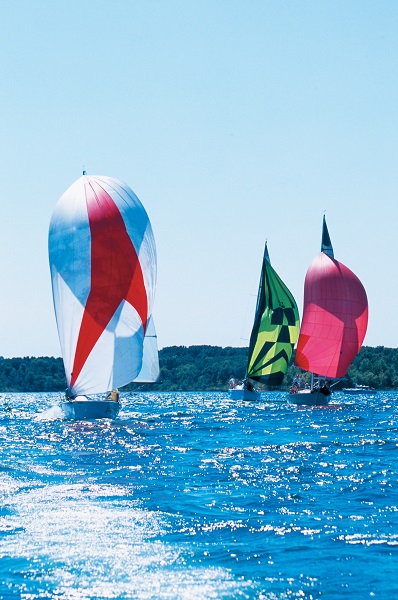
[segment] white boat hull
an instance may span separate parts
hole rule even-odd
[[[326,395],[318,391],[304,390],[295,393],[288,393],[288,403],[298,405],[317,406],[321,406],[328,405],[331,395]]]
[[[64,414],[66,419],[86,420],[107,418],[112,419],[116,418],[120,410],[120,401],[104,400],[91,400],[83,396],[77,396],[75,399],[61,402],[60,406]]]
[[[251,391],[244,389],[238,389],[234,388],[236,389],[231,389],[229,390],[230,398],[234,400],[238,400],[257,401],[261,399],[261,393],[256,391]]]
[[[345,394],[365,395],[374,395],[378,392],[375,390],[365,389],[347,388],[343,388],[344,395]]]

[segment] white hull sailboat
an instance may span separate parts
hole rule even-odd
[[[49,255],[54,305],[68,388],[61,406],[66,418],[81,419],[115,418],[120,409],[118,388],[132,382],[155,382],[159,374],[157,342],[152,316],[156,276],[156,249],[150,221],[140,201],[126,184],[110,177],[88,176],[84,174],[61,196],[52,215],[49,234]]]
[[[321,252],[314,260],[307,271],[304,287],[304,310],[295,359],[296,366],[312,374],[310,389],[300,389],[293,385],[288,395],[288,401],[293,404],[306,405],[327,405],[331,397],[332,380],[340,379],[345,376],[350,365],[361,348],[366,333],[368,318],[368,304],[365,290],[357,276],[343,264],[335,259],[325,219],[324,216]]]
[[[248,360],[245,379],[242,386],[236,385],[236,380],[232,378],[230,382],[230,398],[238,400],[261,400],[261,393],[253,388],[252,381],[277,386],[281,384],[298,337],[299,317],[296,303],[292,295],[271,265],[266,243],[265,246],[254,321],[250,339]]]
[[[358,385],[353,388],[343,388],[343,390],[342,390],[344,394],[355,395],[376,395],[378,391],[368,386],[360,385]]]

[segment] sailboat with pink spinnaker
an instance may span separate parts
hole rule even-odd
[[[301,369],[311,373],[311,384],[308,389],[291,388],[288,398],[290,403],[301,405],[328,405],[334,380],[343,378],[362,345],[366,333],[368,320],[368,304],[366,292],[360,280],[349,268],[334,258],[334,253],[324,216],[321,251],[314,259],[307,272],[304,285],[304,308],[294,364]]]

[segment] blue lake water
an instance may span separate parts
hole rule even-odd
[[[1,394],[0,412],[0,598],[85,600],[114,598],[192,600],[223,599],[335,599],[398,598],[398,409],[398,393],[380,393],[375,397],[334,395],[333,406],[325,408],[288,407],[283,393],[264,394],[262,403],[233,403],[226,393],[139,393],[125,396],[119,418],[114,421],[73,422],[59,419],[58,394]]]

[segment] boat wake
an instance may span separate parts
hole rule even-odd
[[[60,406],[56,405],[42,412],[37,415],[35,420],[40,421],[51,421],[55,420],[64,419],[65,417],[64,413],[61,408]]]

